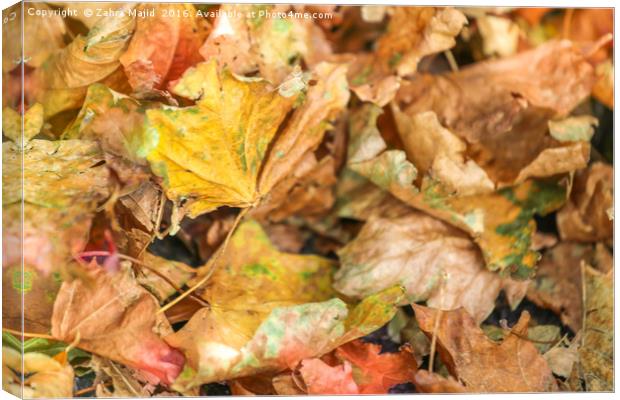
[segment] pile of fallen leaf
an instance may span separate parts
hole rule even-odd
[[[220,394],[376,394],[396,392],[520,392],[613,390],[612,142],[613,84],[612,9],[520,9],[353,6],[149,4],[98,3],[97,8],[118,10],[110,15],[85,17],[80,11],[94,3],[25,3],[38,13],[24,13],[24,59],[20,53],[19,5],[4,11],[3,44],[3,389],[29,397],[197,395]],[[58,11],[77,8],[79,15],[64,18]]]

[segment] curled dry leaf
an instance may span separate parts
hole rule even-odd
[[[46,117],[52,116],[62,111],[79,108],[85,96],[87,86],[97,82],[106,82],[110,85],[121,86],[124,77],[117,73],[120,65],[119,59],[125,50],[135,27],[135,16],[128,11],[135,9],[135,4],[125,3],[120,8],[121,12],[115,13],[108,17],[99,19],[92,28],[87,36],[78,36],[67,46],[47,59],[40,69],[36,69],[37,77],[37,83],[40,87],[37,93],[39,100],[44,106]]]
[[[18,351],[12,348],[2,346],[2,379],[3,389],[15,396],[27,398],[67,398],[73,396],[73,388],[74,372],[71,365],[44,354],[36,352],[28,352],[23,355]],[[22,376],[26,377],[22,383]]]
[[[518,293],[512,300],[513,306],[517,306],[527,289],[528,282],[517,282],[487,270],[478,248],[466,234],[448,224],[420,212],[412,210],[408,213],[394,218],[370,217],[356,237],[338,252],[342,266],[335,276],[334,287],[347,296],[361,298],[398,284],[406,289],[408,302],[426,301],[429,306],[448,310],[464,307],[479,324],[491,313],[500,290],[509,287]]]
[[[186,69],[203,60],[198,52],[208,33],[205,19],[197,15],[197,10],[193,4],[144,4],[137,7],[137,12],[154,12],[153,16],[137,19],[135,31],[127,49],[119,60],[127,73],[129,82],[135,92],[140,92],[165,88],[166,82],[178,79]],[[148,65],[148,76],[142,75],[143,69]]]
[[[442,312],[422,306],[414,305],[415,314],[421,328],[429,338],[436,332],[438,350],[442,360],[454,376],[463,383],[467,391],[478,392],[544,392],[558,389],[548,364],[532,343],[523,337],[527,338],[527,328],[530,317],[528,312],[524,312],[508,337],[499,344],[491,341],[477,325],[472,317],[463,309]],[[435,318],[440,318],[437,324]]]
[[[81,265],[83,278],[63,282],[55,302],[52,317],[52,335],[59,340],[69,343],[76,342],[79,348],[134,368],[142,370],[153,383],[161,382],[168,384],[174,381],[184,365],[184,357],[179,351],[169,346],[159,337],[172,331],[167,322],[160,314],[156,314],[158,303],[152,295],[138,284],[129,268],[124,268],[114,273],[109,273],[93,261],[88,265]]]
[[[482,193],[523,182],[532,177],[542,178],[577,170],[586,166],[589,158],[589,141],[592,131],[588,120],[572,121],[572,130],[582,132],[579,136],[559,137],[549,133],[549,120],[565,117],[591,93],[594,82],[594,70],[580,49],[568,41],[552,41],[537,48],[502,60],[481,62],[456,72],[434,75],[418,75],[400,90],[392,106],[399,132],[407,154],[421,174],[429,173],[455,191],[465,194]],[[416,144],[421,141],[424,147],[417,149]],[[444,145],[434,147],[435,140]]]
[[[346,66],[339,64],[320,63],[313,69],[313,77],[317,80],[316,84],[308,88],[303,105],[295,110],[282,133],[273,143],[259,180],[259,186],[266,196],[258,209],[252,212],[258,217],[268,215],[271,220],[278,221],[297,212],[309,215],[315,215],[330,209],[334,201],[332,188],[336,181],[336,154],[329,154],[318,160],[316,154],[327,130],[331,128],[330,122],[343,111],[349,99],[349,92],[346,80]]]
[[[463,196],[455,195],[440,182],[428,177],[424,177],[418,187],[415,183],[418,173],[416,167],[408,160],[405,152],[401,150],[388,150],[380,152],[381,146],[372,147],[376,153],[368,152],[363,161],[347,163],[350,169],[369,180],[383,190],[389,192],[404,203],[445,221],[469,233],[480,248],[488,269],[510,272],[515,278],[524,279],[532,275],[539,255],[530,249],[532,239],[535,229],[534,214],[544,215],[560,207],[565,202],[565,189],[562,183],[554,180],[548,181],[535,181],[529,180],[517,186],[486,194]],[[370,106],[365,106],[351,116],[351,120],[362,119],[360,124],[351,123],[351,133],[352,138],[361,134],[357,128],[374,124],[375,118],[365,112]]]
[[[390,102],[400,87],[400,77],[409,76],[416,72],[418,63],[423,57],[449,49],[455,44],[455,37],[466,22],[466,18],[461,12],[449,7],[444,8],[434,7],[392,7],[390,19],[385,33],[378,39],[376,51],[372,54],[366,54],[356,55],[353,59],[349,75],[349,79],[352,89],[361,100],[371,102],[382,107]]]
[[[608,241],[612,239],[613,231],[613,223],[608,214],[608,210],[613,207],[613,169],[611,165],[600,162],[596,162],[584,170],[576,172],[569,202],[557,213],[557,224],[559,233],[562,240],[568,240],[585,242]]]

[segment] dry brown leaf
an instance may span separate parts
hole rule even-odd
[[[591,247],[568,242],[562,242],[545,253],[539,264],[537,274],[531,283],[527,293],[527,298],[539,306],[551,310],[560,316],[563,323],[567,325],[575,332],[581,330],[581,275],[580,264],[581,260],[590,258],[591,252]]]
[[[581,121],[573,128],[582,134],[577,137],[556,137],[549,134],[548,120],[564,117],[591,93],[594,82],[594,70],[580,49],[569,41],[552,41],[535,49],[504,59],[479,63],[456,72],[436,75],[418,75],[400,90],[392,107],[408,155],[422,174],[428,170],[456,190],[485,192],[492,189],[491,181],[499,188],[523,182],[529,177],[547,177],[585,167],[589,158],[589,139],[587,133],[592,131],[587,121]],[[433,148],[428,137],[435,137],[446,145]],[[424,147],[417,149],[414,144],[425,137]],[[470,184],[471,176],[476,177],[476,185]],[[441,162],[441,155],[445,164],[434,165]]]
[[[38,90],[37,97],[44,106],[46,117],[52,116],[62,111],[79,108],[85,96],[87,86],[97,82],[105,83],[113,87],[123,87],[126,80],[123,72],[119,70],[120,64],[119,59],[126,47],[135,27],[135,17],[129,12],[135,8],[135,4],[125,3],[120,6],[120,12],[97,21],[87,36],[78,36],[67,46],[50,57],[40,69],[36,69]]]
[[[613,166],[597,161],[586,169],[576,173],[569,201],[557,214],[557,224],[559,233],[562,240],[568,240],[586,242],[606,241],[611,240],[613,233],[613,223],[608,214],[608,210],[613,207]]]
[[[441,376],[441,375],[423,370],[418,370],[414,378],[414,381],[417,391],[423,393],[466,393],[467,389],[460,383],[450,376],[446,377]]]
[[[442,312],[422,306],[413,305],[417,319],[421,328],[429,338],[436,332],[437,343],[439,354],[451,373],[461,381],[468,391],[489,393],[496,392],[545,392],[557,390],[556,382],[546,361],[531,342],[521,337],[527,337],[527,330],[530,314],[525,311],[507,337],[499,344],[490,340],[464,309]]]
[[[513,306],[517,306],[527,289],[528,282],[514,281],[487,270],[478,248],[466,234],[443,222],[418,211],[411,210],[407,213],[394,218],[370,217],[356,238],[339,251],[341,266],[334,278],[334,288],[347,296],[361,298],[398,284],[406,288],[408,302],[426,301],[430,307],[450,310],[464,307],[479,324],[490,314],[495,305],[495,301],[501,290],[510,287],[516,294],[511,298]]]
[[[110,273],[92,261],[91,265],[81,265],[84,278],[63,282],[55,302],[52,318],[52,335],[59,340],[69,343],[76,341],[80,348],[125,365],[144,371],[153,383],[161,381],[166,384],[170,384],[180,372],[184,362],[184,356],[179,351],[168,346],[159,336],[170,333],[171,328],[161,314],[156,314],[158,303],[153,296],[136,282],[130,268],[123,268],[115,273]]]

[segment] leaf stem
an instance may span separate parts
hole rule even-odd
[[[248,207],[241,210],[234,222],[224,241],[217,251],[205,266],[209,267],[207,274],[197,283],[171,302],[165,305],[158,310],[157,313],[163,313],[178,303],[208,281],[215,271],[216,262],[227,247],[232,235],[243,218],[252,207]]]
[[[121,253],[117,253],[118,257],[131,262],[145,268],[156,275],[167,283],[178,292],[183,293],[183,290],[179,287],[167,277],[163,274],[147,264],[137,259],[127,255]],[[195,294],[190,295],[203,306],[209,305],[206,300]]]
[[[2,331],[5,332],[9,333],[15,336],[19,336],[36,338],[40,338],[57,341],[61,341],[50,335],[44,334],[32,333],[26,332],[22,332],[7,328],[2,328]]]

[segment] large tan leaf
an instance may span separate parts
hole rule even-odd
[[[161,382],[168,384],[174,381],[184,365],[184,357],[179,351],[168,346],[160,337],[169,333],[171,329],[166,320],[160,314],[156,314],[158,303],[150,293],[136,282],[130,268],[122,268],[118,272],[110,273],[93,261],[90,265],[81,265],[82,278],[63,282],[55,302],[52,317],[52,335],[59,340],[70,343],[76,340],[80,348],[128,366],[144,371],[154,383]]]
[[[449,310],[464,307],[479,324],[491,313],[500,290],[516,291],[517,295],[510,299],[513,305],[518,304],[527,289],[528,282],[516,282],[487,270],[478,248],[467,235],[450,225],[418,211],[412,210],[392,218],[372,216],[364,225],[356,238],[338,252],[342,266],[335,276],[334,288],[348,296],[361,298],[398,284],[406,288],[408,302],[426,301],[430,307]]]
[[[527,328],[530,317],[528,313],[524,312],[516,325],[512,328],[511,333],[499,344],[491,341],[477,325],[471,316],[463,309],[442,312],[422,306],[414,305],[415,314],[421,328],[429,338],[436,332],[437,344],[441,358],[452,374],[462,383],[468,391],[479,392],[544,392],[557,390],[557,385],[550,369],[545,360],[531,342],[522,338],[527,336]]]

